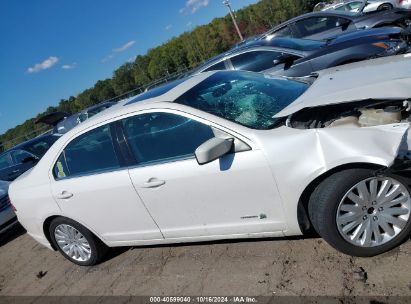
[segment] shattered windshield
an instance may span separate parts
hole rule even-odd
[[[178,98],[175,102],[193,107],[251,128],[258,129],[268,129],[274,125],[276,120],[273,116],[289,105],[308,89],[309,84],[292,80],[279,78],[259,73],[225,71],[221,71],[214,74],[195,86]]]

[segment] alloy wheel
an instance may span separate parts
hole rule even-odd
[[[348,190],[339,204],[337,209],[336,220],[338,231],[344,239],[355,246],[366,247],[373,247],[383,245],[396,237],[403,230],[410,219],[411,201],[410,194],[405,186],[395,179],[388,177],[373,177],[361,181]]]
[[[60,224],[55,228],[54,235],[56,241],[61,250],[69,257],[74,260],[81,262],[84,262],[89,260],[91,256],[91,248],[89,243],[82,233],[75,228],[67,224]]]

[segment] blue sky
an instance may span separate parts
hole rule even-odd
[[[111,77],[113,71],[123,63],[138,54],[144,54],[150,49],[198,25],[207,23],[213,19],[227,14],[227,8],[222,4],[222,0],[41,0],[30,1],[25,0],[0,0],[0,36],[2,40],[0,48],[0,134],[45,110],[49,105],[57,105],[60,99],[75,96],[83,90],[93,85],[97,80]],[[230,0],[235,10],[258,1],[256,0]]]

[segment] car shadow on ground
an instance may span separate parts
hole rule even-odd
[[[1,247],[14,240],[26,233],[26,230],[17,222],[15,225],[4,232],[0,234],[0,247]]]
[[[307,235],[284,237],[261,238],[239,239],[216,240],[214,241],[192,242],[188,243],[179,243],[163,244],[140,246],[116,247],[110,248],[106,255],[100,263],[102,264],[111,260],[124,253],[129,250],[135,250],[151,248],[183,247],[200,246],[205,246],[217,244],[232,244],[249,242],[276,241],[287,241],[307,239],[314,239],[321,238],[315,233],[311,232]]]

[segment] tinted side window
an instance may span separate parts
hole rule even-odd
[[[13,165],[11,161],[10,154],[8,153],[6,153],[0,156],[0,169],[4,169],[9,167]]]
[[[284,27],[271,34],[270,37],[292,37],[293,35],[289,27],[287,26]]]
[[[203,72],[219,70],[226,70],[226,69],[224,61],[222,61],[216,64],[211,66],[203,71]]]
[[[361,7],[363,3],[360,1],[355,1],[357,2],[352,2],[348,4],[349,8],[350,11],[353,12],[358,12]]]
[[[15,164],[21,164],[23,160],[29,157],[33,157],[34,156],[26,151],[22,150],[16,150],[11,152],[13,160]]]
[[[271,68],[275,66],[274,61],[279,58],[281,54],[279,52],[267,51],[254,51],[250,52],[247,52],[231,58],[230,59],[233,65],[236,70],[243,70],[248,71],[259,72]]]
[[[169,161],[193,155],[196,148],[209,139],[214,137],[211,127],[185,117],[168,113],[148,113],[124,119],[122,122],[128,141],[135,156],[139,163],[143,164],[164,161]]]
[[[349,11],[350,9],[349,4],[344,4],[346,5],[342,5],[334,9],[337,11]]]
[[[119,163],[113,145],[110,130],[110,128],[107,124],[106,126],[100,127],[86,133],[76,138],[71,142],[69,143],[60,156],[54,168],[54,177],[61,178],[74,175],[85,174],[105,170],[120,168]]]
[[[335,17],[312,17],[314,18],[310,18],[298,21],[295,24],[302,37],[309,36],[329,30],[330,30],[339,26],[340,26],[339,18]]]
[[[25,145],[23,148],[29,152],[41,158],[49,149],[59,137],[51,135],[51,136],[44,137],[44,138],[36,142],[32,143],[29,145]]]

